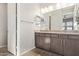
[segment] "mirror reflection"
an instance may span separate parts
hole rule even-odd
[[[39,28],[35,30],[56,30],[60,31],[58,30],[63,31],[61,30],[73,31],[71,30],[78,31],[79,29],[79,4],[71,3],[43,3],[39,4],[40,6],[40,15],[35,15],[34,20],[34,22],[35,28]]]

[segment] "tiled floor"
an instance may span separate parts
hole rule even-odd
[[[12,54],[9,52],[8,52],[7,48],[0,48],[0,56],[13,56],[13,54]]]
[[[36,48],[28,52],[21,56],[62,56],[54,53],[48,52],[44,50]]]

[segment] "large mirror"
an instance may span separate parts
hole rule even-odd
[[[42,16],[38,16],[37,14],[36,19],[37,21],[37,19],[40,21],[36,22],[37,26],[37,27],[41,28],[38,30],[59,30],[57,31],[62,30],[66,30],[70,31],[75,30],[79,30],[79,4],[73,3],[44,3],[40,4],[40,15]]]

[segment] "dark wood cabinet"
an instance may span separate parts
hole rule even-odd
[[[51,49],[50,48],[50,37],[47,33],[47,36],[46,34],[42,36],[40,35],[36,35],[35,39],[36,38],[35,42],[36,42],[35,46],[36,44],[36,47],[41,48],[47,50]]]
[[[52,49],[49,49],[53,52],[55,52],[59,54],[64,55],[64,40],[68,39],[68,35],[64,34],[51,34],[51,39],[50,48]]]
[[[36,47],[41,48],[45,50],[47,50],[51,52],[54,52],[61,55],[70,56],[79,56],[79,35],[76,35],[72,34],[74,35],[70,34],[59,34],[55,33],[57,34],[53,33],[35,33],[35,43]]]
[[[36,36],[36,44],[35,44],[37,48],[44,48],[43,46],[44,44],[44,40],[43,42],[44,37]]]
[[[52,38],[51,39],[50,50],[53,52],[63,55],[63,50],[62,39]]]
[[[44,41],[43,47],[45,48],[42,48],[49,51],[50,49],[50,37],[44,37],[43,43]]]
[[[77,36],[73,35],[69,35],[69,39],[65,40],[64,41],[64,55],[71,56],[79,56],[79,36],[75,35]]]

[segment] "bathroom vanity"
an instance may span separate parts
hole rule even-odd
[[[62,55],[69,56],[79,56],[79,6],[77,5],[72,5],[74,6],[70,6],[58,9],[47,13],[43,14],[44,21],[40,21],[40,29],[37,31],[35,31],[35,45],[38,49],[39,48],[52,52]]]
[[[79,56],[79,33],[77,32],[66,32],[62,31],[58,32],[52,31],[36,31],[35,34],[35,46],[38,48],[40,48],[48,51],[62,55],[69,56]]]

